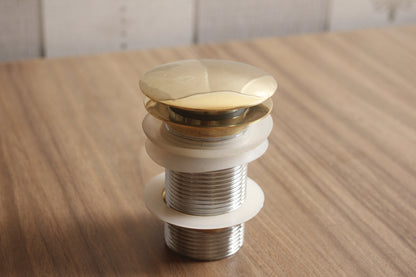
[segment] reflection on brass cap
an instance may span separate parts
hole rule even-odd
[[[139,83],[141,90],[148,98],[145,103],[146,108],[150,114],[166,122],[171,129],[192,136],[215,137],[228,135],[239,132],[250,124],[261,119],[270,113],[272,106],[270,98],[274,93],[277,87],[277,83],[273,77],[262,70],[247,64],[225,60],[204,59],[202,60],[186,60],[174,62],[158,66],[145,73]]]
[[[142,91],[146,96],[155,101],[177,108],[195,110],[227,110],[253,106],[261,103],[272,96],[277,88],[277,84],[274,78],[270,75],[262,70],[247,64],[232,61],[203,59],[204,60],[186,60],[174,62],[158,66],[144,74],[139,84]]]

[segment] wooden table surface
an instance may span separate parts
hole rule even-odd
[[[8,63],[0,65],[0,276],[18,275],[37,276],[122,276],[126,275],[173,276],[416,276],[416,25],[385,29],[262,39],[240,42],[107,54],[92,56]],[[188,58],[218,58],[242,61],[265,69],[275,76],[279,83],[278,93],[274,97],[274,129],[270,137],[270,148],[263,157],[249,165],[249,176],[261,184],[266,196],[264,209],[247,224],[245,244],[236,256],[216,262],[196,262],[176,255],[164,246],[162,224],[146,210],[142,197],[144,184],[162,170],[145,153],[144,142],[145,138],[140,126],[145,113],[137,81],[145,71],[161,63]]]

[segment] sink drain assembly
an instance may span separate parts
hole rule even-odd
[[[258,213],[263,206],[264,198],[263,192],[256,182],[247,177],[247,164],[263,155],[268,146],[267,138],[272,129],[273,123],[269,114],[272,108],[271,98],[277,87],[275,79],[264,71],[249,65],[232,61],[207,59],[205,60],[186,60],[160,65],[145,73],[140,82],[140,88],[145,96],[145,106],[148,112],[143,121],[143,129],[147,137],[145,145],[148,154],[156,163],[165,168],[165,172],[153,178],[145,187],[144,198],[147,208],[156,216],[165,222],[164,230],[166,246],[178,253],[199,260],[215,260],[225,258],[237,252],[244,243],[244,224]]]

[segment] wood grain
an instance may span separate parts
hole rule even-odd
[[[0,276],[122,276],[126,275],[159,276],[416,276],[416,110],[416,25],[397,28],[267,39],[71,58],[8,63],[0,65]],[[274,98],[275,108],[272,114],[275,122],[268,152],[249,166],[249,176],[260,183],[266,194],[265,206],[260,214],[247,224],[245,244],[235,257],[215,262],[195,262],[173,254],[163,244],[162,224],[146,210],[142,198],[144,184],[162,170],[146,156],[140,123],[145,113],[138,87],[138,78],[148,69],[161,63],[180,59],[201,57],[233,59],[261,67],[273,74],[279,82],[279,92]]]

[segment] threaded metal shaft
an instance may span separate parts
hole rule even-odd
[[[167,205],[174,209],[187,214],[198,215],[215,215],[227,213],[238,208],[244,202],[246,194],[247,164],[242,165],[222,170],[197,173],[188,173],[173,171],[166,168],[165,179],[165,198]]]
[[[191,173],[179,172],[167,169],[165,173],[165,200],[168,206],[183,213],[203,216],[224,214],[239,208],[244,201],[246,196],[247,164],[221,170],[198,173]],[[208,230],[202,230],[185,228],[165,223],[165,240],[168,247],[181,254],[195,259],[204,260],[217,260],[231,255],[237,252],[243,243],[244,237],[244,223],[227,228]]]
[[[242,245],[244,240],[244,224],[245,223],[226,228],[210,230],[199,230],[180,227],[167,223],[165,223],[165,240],[168,247],[178,253],[199,260],[217,260],[227,257],[236,253]]]

